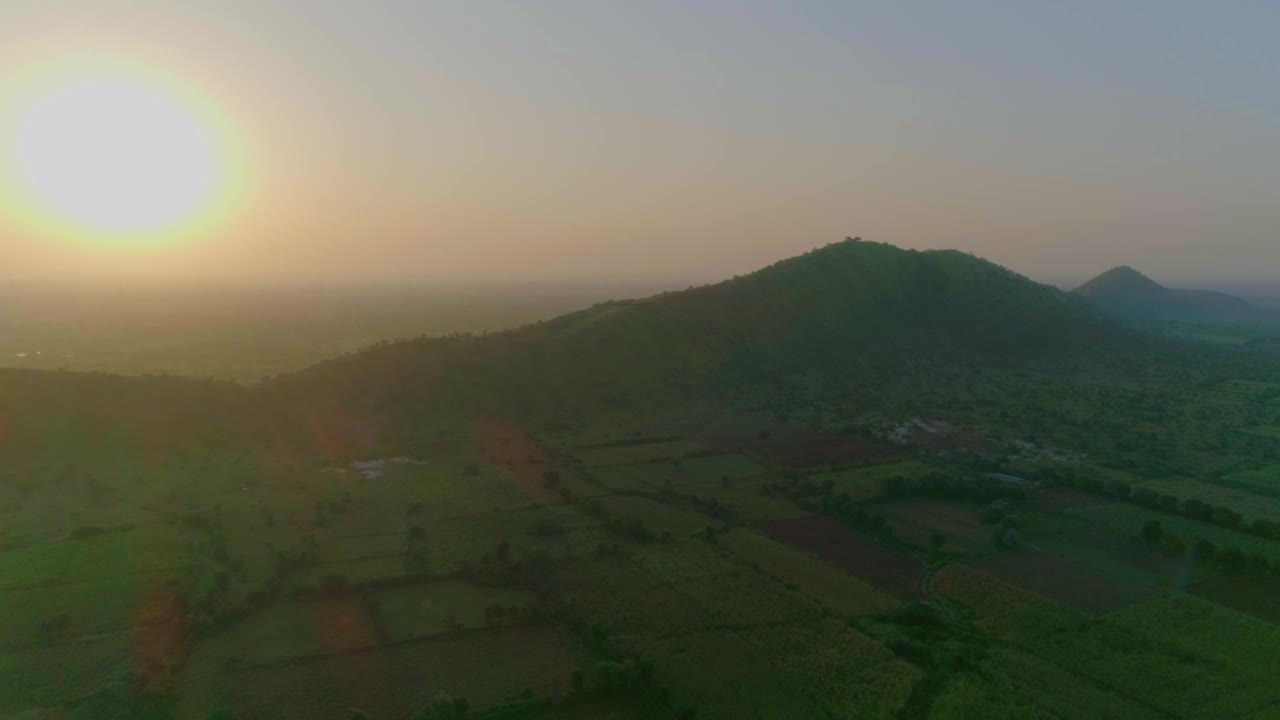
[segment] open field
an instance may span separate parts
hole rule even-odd
[[[217,645],[222,661],[249,667],[303,660],[377,646],[379,639],[375,623],[361,602],[354,598],[308,601],[283,601],[234,625],[219,637]]]
[[[748,640],[769,658],[777,673],[793,690],[810,698],[830,717],[867,719],[893,717],[903,708],[919,675],[918,671],[878,643],[840,621],[829,620],[818,623],[788,626],[774,626],[758,628],[746,634]]]
[[[133,628],[149,597],[167,587],[170,577],[164,574],[139,574],[124,577],[68,583],[14,590],[0,590],[0,602],[7,610],[0,615],[0,650],[41,644],[41,625],[56,618],[66,618],[65,623],[58,633],[64,639],[91,637],[106,633],[126,633]]]
[[[489,420],[479,422],[476,432],[479,447],[489,463],[504,470],[504,477],[532,502],[545,503],[558,503],[563,499],[548,480],[548,473],[563,474],[564,470],[532,437],[519,428],[503,421]]]
[[[1180,589],[1188,583],[1211,578],[1219,574],[1216,569],[1204,563],[1195,562],[1189,557],[1164,554],[1141,542],[1137,537],[1120,535],[1106,531],[1085,523],[1065,522],[1061,527],[1044,529],[1038,527],[1027,532],[1028,542],[1035,550],[1056,554],[1095,573],[1100,573],[1124,584],[1136,584],[1163,590]],[[1028,522],[1043,521],[1042,517],[1034,516]]]
[[[934,534],[940,534],[943,540],[940,550],[955,554],[970,554],[990,549],[992,529],[981,521],[980,508],[975,505],[925,499],[913,499],[879,503],[872,506],[887,517],[896,537],[922,550],[932,549]]]
[[[652,542],[630,547],[629,560],[651,577],[664,582],[678,582],[720,575],[737,569],[731,561],[715,547],[701,540],[677,540],[673,542]]]
[[[914,460],[903,460],[865,466],[846,468],[841,470],[818,472],[808,476],[815,482],[832,482],[835,492],[844,493],[856,500],[871,499],[883,494],[887,483],[898,478],[905,480],[911,480],[936,471],[936,467]]]
[[[594,560],[575,564],[565,570],[563,580],[566,597],[579,611],[610,632],[627,640],[646,641],[663,634],[681,635],[700,630],[710,624],[710,617],[703,608],[687,596],[675,590],[670,582],[656,577],[633,565]]]
[[[677,475],[670,463],[662,462],[654,462],[597,468],[590,471],[593,478],[609,492],[634,492],[653,493],[674,486]]]
[[[822,611],[817,603],[797,591],[788,589],[783,583],[750,569],[736,568],[722,574],[684,581],[674,585],[675,589],[701,607],[714,627],[742,627],[783,622],[813,621],[819,618]]]
[[[1101,529],[1118,534],[1136,536],[1140,531],[1144,523],[1154,520],[1160,522],[1165,531],[1190,543],[1198,539],[1208,540],[1220,548],[1234,547],[1245,553],[1256,553],[1275,561],[1280,561],[1280,541],[1271,540],[1187,518],[1144,508],[1125,505],[1101,505],[1073,510],[1071,514],[1076,515],[1096,524]]]
[[[715,523],[713,519],[694,512],[679,509],[645,497],[626,495],[612,495],[596,499],[612,516],[627,521],[638,522],[655,534],[669,533],[672,535],[686,537]]]
[[[794,547],[810,553],[902,599],[918,598],[925,575],[923,563],[911,556],[861,536],[831,518],[816,516],[771,523],[763,528],[769,536]]]
[[[811,436],[798,438],[790,443],[769,445],[765,451],[773,461],[787,467],[799,469],[883,461],[900,455],[900,450],[877,440],[836,435],[815,434]]]
[[[305,662],[233,671],[191,683],[191,691],[179,698],[177,718],[204,719],[208,707],[220,704],[236,707],[240,717],[270,719],[289,716],[326,717],[336,708],[358,708],[375,717],[404,718],[442,692],[482,705],[510,699],[529,688],[543,695],[555,687],[568,688],[571,673],[579,663],[579,654],[557,634],[544,628],[531,627],[486,631],[342,655],[332,655]]]
[[[1071,720],[1090,720],[1094,718],[1112,720],[1156,720],[1167,716],[1156,708],[1112,690],[1107,682],[1098,682],[1082,676],[1063,666],[1044,660],[1031,653],[1011,648],[998,648],[983,664],[981,677],[967,678],[967,682],[950,697],[939,701],[943,708],[942,717],[969,718],[1007,717],[1011,720],[1026,718],[1063,718]]]
[[[1037,490],[1031,497],[1031,501],[1038,509],[1048,512],[1058,512],[1076,507],[1104,504],[1108,503],[1108,499],[1095,494],[1086,493],[1069,488],[1059,487],[1048,487]]]
[[[677,490],[679,494],[704,499],[714,500],[725,508],[731,516],[745,524],[754,526],[774,520],[784,520],[803,516],[810,513],[785,499],[768,495],[763,492],[766,484],[771,480],[770,475],[756,478],[703,482],[683,486]]]
[[[126,680],[132,657],[131,632],[84,641],[12,652],[0,652],[0,677],[5,678],[3,690],[0,694],[0,712],[18,714],[35,707],[57,707],[71,698],[79,698],[111,680],[122,681]]]
[[[1039,707],[1033,698],[997,685],[976,674],[963,674],[952,678],[935,699],[931,712],[931,718],[938,720],[966,720],[979,717],[989,720],[1056,720],[1061,717],[1050,710]]]
[[[665,438],[614,441],[613,443],[591,445],[575,448],[571,452],[585,467],[592,468],[615,465],[624,465],[679,458],[707,451],[706,447],[690,440]]]
[[[1280,521],[1280,498],[1262,496],[1258,494],[1183,478],[1158,479],[1136,483],[1134,487],[1143,487],[1160,494],[1170,494],[1183,500],[1196,499],[1217,507],[1223,507],[1236,511],[1248,520],[1259,519]]]
[[[824,713],[801,687],[796,686],[781,677],[776,667],[760,648],[733,631],[715,630],[661,641],[648,645],[646,651],[658,661],[659,676],[672,687],[676,706],[697,707],[699,716],[719,720],[737,720],[744,717],[753,720],[771,720],[782,717],[819,717]],[[723,662],[723,658],[733,658],[733,672],[707,673],[705,669]]]
[[[700,493],[717,484],[739,482],[761,475],[766,470],[744,455],[736,454],[713,454],[680,459],[605,466],[591,469],[591,474],[607,488],[616,492],[651,492],[666,490],[688,493]]]
[[[140,574],[178,570],[184,559],[179,548],[184,534],[163,528],[141,530],[133,529],[105,532],[80,539],[73,537],[36,543],[14,549],[0,551],[0,589],[16,589],[95,580]]]
[[[1269,465],[1259,468],[1230,472],[1219,479],[1213,480],[1213,484],[1221,485],[1246,492],[1272,497],[1280,495],[1280,465]]]
[[[1119,691],[1176,717],[1229,717],[1256,710],[1280,700],[1280,692],[1259,668],[1238,664],[1224,665],[1204,647],[1185,642],[1174,627],[1153,625],[1143,606],[1134,606],[1143,610],[1126,609],[1126,614],[1100,622],[1089,623],[1041,638],[1036,652],[1047,659],[1076,668],[1079,673],[1097,682],[1104,682]]]
[[[430,637],[447,633],[480,628],[514,621],[532,600],[531,594],[511,589],[484,588],[460,582],[449,580],[422,585],[386,588],[376,592],[372,604],[379,625],[389,643]],[[502,615],[494,615],[485,611],[496,606],[502,608]]]
[[[1075,608],[1096,614],[1108,612],[1157,597],[1159,593],[1154,589],[1091,570],[1058,555],[1039,551],[1029,550],[1002,554],[979,562],[975,566],[1011,584],[1042,595]]]
[[[1079,625],[1088,616],[1036,594],[1015,587],[983,571],[960,564],[952,564],[937,572],[934,578],[935,589],[940,595],[968,606],[974,613],[977,626],[995,637],[1020,643],[1059,630]]]
[[[1237,575],[1212,578],[1189,585],[1186,589],[1188,593],[1215,603],[1259,618],[1274,623],[1280,623],[1280,605],[1275,601],[1280,590],[1280,585],[1274,577],[1251,575]]]
[[[1018,665],[1052,663],[1036,673],[1018,673],[1012,676],[1022,687],[1032,687],[1035,678],[1076,676],[1063,691],[1079,697],[1083,687],[1105,688],[1137,703],[1136,716],[1169,716],[1181,718],[1224,717],[1253,712],[1280,702],[1280,690],[1259,674],[1274,646],[1271,639],[1277,627],[1195,599],[1158,599],[1135,604],[1097,620],[1087,620],[1048,600],[1038,599],[961,566],[950,566],[937,576],[938,591],[975,609],[979,626],[1012,642],[1036,659],[1021,660]],[[1105,700],[1101,704],[1121,707],[1119,701]],[[1182,682],[1170,686],[1166,679],[1178,677]],[[1221,661],[1227,655],[1235,660],[1229,665]],[[1209,641],[1208,633],[1221,633]]]
[[[855,615],[885,612],[899,603],[895,598],[850,574],[810,554],[756,533],[736,528],[719,539],[719,543],[744,561],[756,566],[838,613],[848,615]]]

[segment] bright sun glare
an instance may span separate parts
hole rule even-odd
[[[123,240],[163,237],[191,229],[212,213],[227,185],[227,157],[210,119],[202,116],[201,108],[177,89],[136,69],[108,65],[62,73],[37,83],[35,89],[15,103],[11,128],[11,169],[24,212],[39,223],[93,238]]]

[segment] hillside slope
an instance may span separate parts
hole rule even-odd
[[[967,254],[954,251],[910,251],[883,244],[848,239],[718,284],[631,301],[606,303],[556,319],[497,334],[387,343],[277,380],[270,387],[296,403],[325,405],[407,417],[428,409],[502,412],[508,414],[629,408],[720,400],[745,384],[800,373],[910,372],[948,363],[1053,359],[1130,346],[1135,340],[1074,297]]]

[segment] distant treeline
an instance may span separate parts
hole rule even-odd
[[[1166,493],[1159,493],[1147,487],[1135,487],[1124,481],[1116,479],[1106,481],[1090,476],[1070,477],[1052,468],[1045,468],[1040,473],[1041,479],[1059,485],[1071,486],[1084,491],[1104,495],[1146,507],[1269,539],[1280,540],[1280,522],[1259,518],[1249,521],[1238,512],[1230,508],[1211,504],[1197,498],[1182,498]]]

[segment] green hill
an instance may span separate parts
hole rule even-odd
[[[954,251],[916,251],[849,239],[720,283],[638,300],[605,303],[551,320],[498,334],[386,343],[277,380],[270,388],[302,404],[356,409],[381,415],[416,415],[430,408],[515,414],[635,408],[720,400],[748,384],[801,374],[836,376],[873,372],[911,372],[954,363],[1003,363],[1071,357],[1129,345],[1135,338],[1109,323],[1076,298],[968,254]]]

